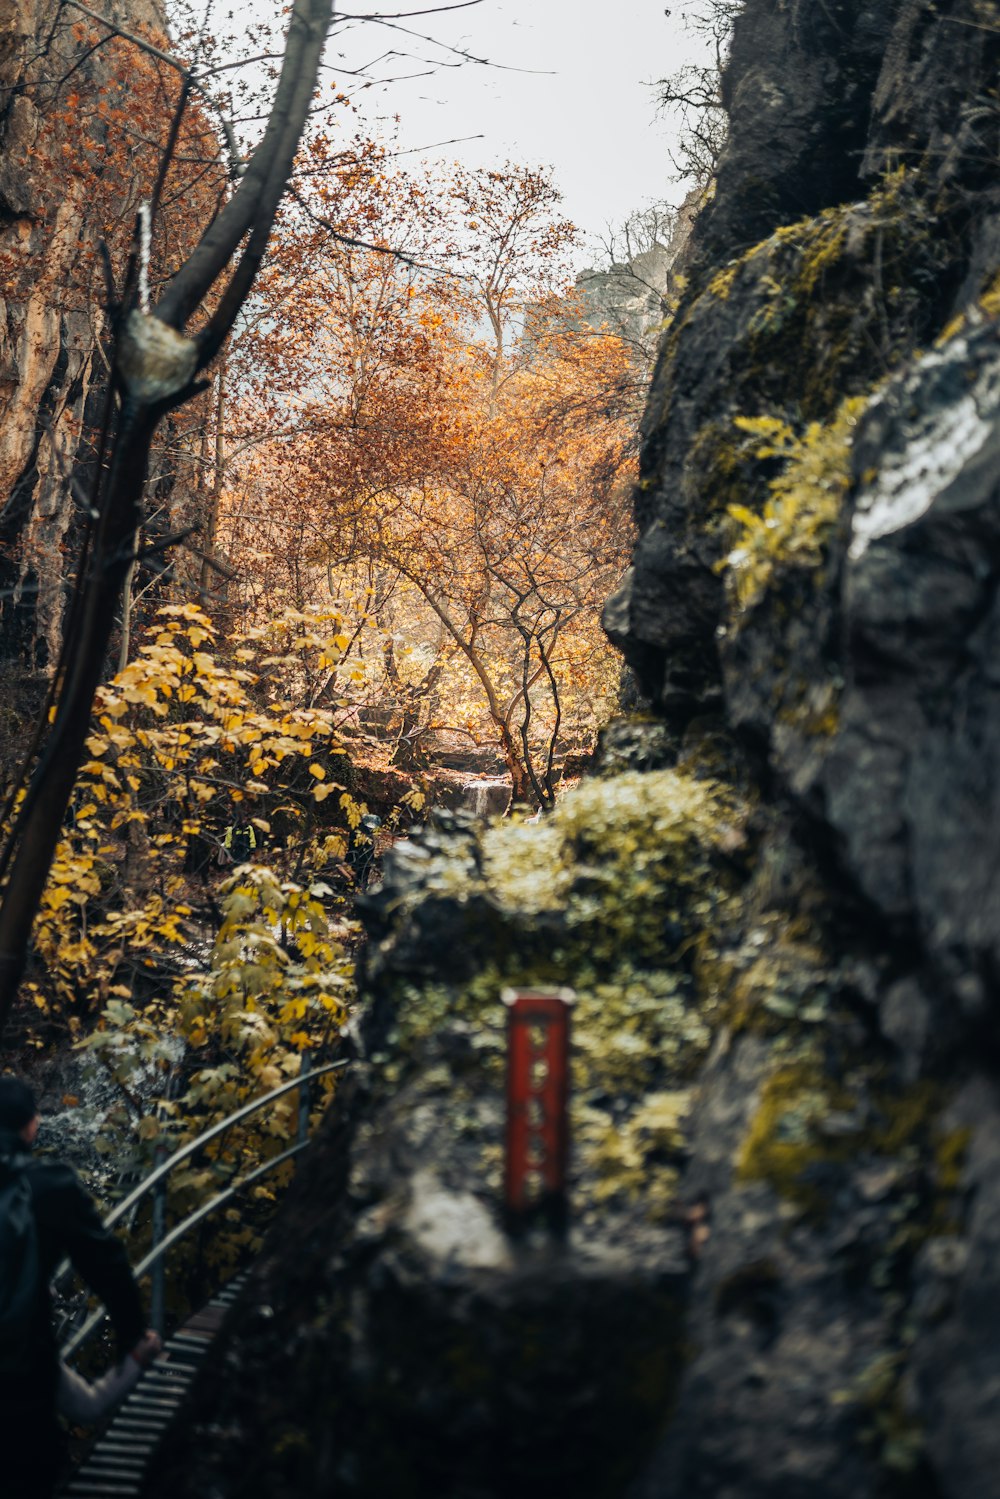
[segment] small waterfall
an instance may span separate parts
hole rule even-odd
[[[138,211],[139,265],[139,308],[142,313],[148,315],[150,310],[149,269],[152,230],[151,205],[147,200],[140,204]]]
[[[503,813],[507,808],[511,792],[510,783],[507,777],[477,777],[465,782],[464,806],[476,816],[483,818]]]

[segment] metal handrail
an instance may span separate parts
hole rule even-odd
[[[174,1153],[156,1168],[119,1204],[104,1219],[104,1227],[112,1227],[178,1164],[263,1106],[290,1091],[331,1071],[349,1065],[345,1058],[301,1074],[245,1105],[206,1131],[195,1140]]]
[[[171,1170],[236,1124],[290,1091],[308,1086],[314,1079],[348,1065],[348,1059],[342,1059],[314,1069],[310,1068],[242,1107],[175,1152],[158,1166],[104,1218],[104,1227],[111,1228],[151,1191],[158,1195],[154,1205],[154,1219],[160,1217],[165,1208],[165,1182]],[[133,1270],[137,1278],[154,1269],[152,1325],[162,1332],[164,1283],[162,1262],[167,1252],[194,1227],[252,1183],[300,1153],[308,1142],[300,1122],[300,1138],[294,1146],[258,1167],[211,1198],[168,1232],[164,1232],[164,1224],[154,1225],[154,1244],[152,1249]],[[78,1351],[105,1319],[107,1311],[99,1306],[61,1348],[60,1357],[65,1360]],[[56,1271],[56,1281],[69,1267],[67,1261]]]
[[[250,1174],[228,1187],[197,1209],[173,1228],[133,1269],[134,1276],[139,1279],[164,1257],[170,1249],[203,1220],[254,1182],[299,1154],[309,1142],[302,1141],[253,1170]],[[90,1338],[107,1316],[106,1308],[100,1306],[87,1317],[80,1327],[60,1348],[60,1359],[64,1361],[72,1357]]]
[[[136,1265],[133,1272],[137,1279],[142,1276],[182,1238],[201,1221],[254,1182],[299,1154],[308,1145],[307,1141],[298,1143],[276,1157],[261,1164],[248,1175],[225,1189],[193,1212],[165,1236],[163,1240]]]

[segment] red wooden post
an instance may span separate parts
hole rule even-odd
[[[568,1217],[567,1182],[569,1131],[568,1125],[570,1010],[576,998],[570,989],[540,992],[507,989],[502,996],[508,1012],[507,1123],[505,1166],[505,1207],[509,1226],[515,1229],[540,1216],[554,1229],[564,1228]]]

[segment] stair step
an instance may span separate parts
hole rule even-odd
[[[172,1399],[156,1399],[148,1398],[136,1401],[129,1401],[123,1408],[123,1413],[154,1418],[161,1417],[165,1419],[172,1415],[183,1403],[179,1395]]]
[[[106,1458],[101,1463],[91,1460],[87,1467],[87,1481],[99,1481],[124,1482],[141,1480],[145,1469],[145,1459],[138,1456],[130,1459],[116,1459]]]
[[[106,1457],[126,1457],[131,1458],[151,1451],[156,1441],[147,1437],[140,1438],[133,1435],[127,1438],[123,1436],[113,1438],[109,1436],[102,1439],[93,1449],[93,1455],[102,1459]]]
[[[68,1496],[100,1496],[100,1499],[127,1499],[127,1496],[136,1496],[140,1494],[140,1485],[138,1481],[118,1484],[102,1479],[94,1482],[75,1480],[66,1492]]]
[[[60,1492],[64,1499],[137,1499],[148,1467],[169,1425],[180,1406],[207,1351],[247,1278],[245,1271],[231,1282],[167,1341],[160,1357],[148,1368],[76,1472]]]

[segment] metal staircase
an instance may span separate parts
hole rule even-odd
[[[203,1357],[247,1277],[245,1271],[229,1282],[227,1286],[165,1343],[163,1352],[145,1372],[137,1385],[61,1492],[66,1499],[136,1499],[152,1458],[167,1427],[180,1406]]]
[[[161,1163],[104,1220],[108,1228],[133,1215],[143,1198],[152,1195],[152,1248],[135,1268],[136,1278],[149,1276],[151,1284],[152,1325],[162,1332],[164,1324],[166,1258],[171,1250],[190,1232],[270,1172],[296,1156],[308,1145],[308,1090],[314,1079],[348,1064],[344,1059],[310,1069],[239,1109]],[[66,1499],[123,1499],[138,1496],[153,1454],[193,1380],[199,1364],[248,1277],[243,1270],[165,1342],[163,1351],[144,1373],[85,1458],[59,1492]],[[167,1227],[167,1184],[170,1172],[239,1123],[295,1089],[301,1094],[299,1135],[296,1144],[233,1181],[173,1227]],[[84,1320],[60,1348],[60,1357],[68,1362],[99,1329],[106,1315],[101,1307]],[[68,1263],[57,1271],[56,1282],[69,1272]]]

